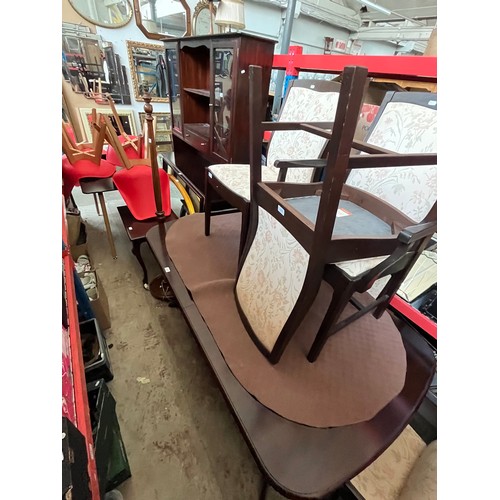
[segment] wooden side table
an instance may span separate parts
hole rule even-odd
[[[141,247],[142,243],[146,242],[146,235],[149,230],[159,224],[159,221],[155,218],[140,221],[134,218],[127,206],[121,206],[117,208],[128,237],[132,244],[132,252],[137,259],[143,271],[143,285],[145,289],[150,290],[150,285],[148,279],[147,269],[141,254]],[[177,218],[176,214],[172,211],[170,215],[166,217],[165,222],[176,220]]]

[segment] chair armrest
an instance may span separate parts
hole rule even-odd
[[[413,226],[405,227],[399,234],[397,240],[405,244],[409,244],[416,240],[422,239],[428,236],[432,236],[436,232],[437,228],[437,221],[433,221],[429,222],[424,222]]]
[[[306,159],[302,160],[276,160],[274,163],[274,167],[280,169],[277,180],[279,182],[285,182],[287,174],[289,168],[311,168],[316,169],[319,171],[326,166],[326,159]],[[315,178],[319,178],[319,175],[315,174]]]
[[[331,131],[333,127],[333,122],[271,122],[261,122],[261,131],[262,135],[266,131],[275,131],[298,130],[303,130],[327,139],[331,139]]]
[[[326,159],[306,159],[304,160],[277,160],[274,162],[274,166],[279,169],[286,168],[322,168],[326,166]]]

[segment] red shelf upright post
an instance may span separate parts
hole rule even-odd
[[[74,264],[69,251],[67,224],[65,214],[64,199],[63,201],[62,224],[62,240],[65,246],[62,255],[64,266],[68,320],[68,324],[71,358],[72,371],[75,401],[76,419],[73,423],[82,434],[87,444],[88,466],[88,470],[90,481],[90,489],[93,500],[100,500],[100,495],[96,464],[95,459],[92,429],[90,418],[85,376],[85,371],[81,343],[76,296],[73,276]]]

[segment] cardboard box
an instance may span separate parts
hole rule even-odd
[[[66,217],[68,229],[68,245],[76,245],[78,240],[80,236],[81,226],[82,218],[81,220],[81,215],[77,215],[68,213],[67,212]]]
[[[78,238],[76,238],[73,243],[71,240],[69,241],[70,249],[70,255],[75,262],[80,255],[88,255],[87,241],[86,228],[85,224],[80,220],[79,227],[79,233]]]

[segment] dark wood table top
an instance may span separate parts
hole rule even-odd
[[[137,240],[146,240],[146,233],[152,228],[158,225],[158,220],[155,218],[140,221],[134,218],[127,206],[118,206],[117,209],[121,218],[127,233],[128,238],[133,242]],[[166,221],[172,221],[177,219],[176,214],[172,211],[170,215],[166,217]]]
[[[164,239],[170,223],[156,225],[147,232],[146,239],[163,272],[176,296],[186,320],[217,378],[220,388],[256,462],[268,482],[282,494],[290,498],[325,498],[365,468],[389,446],[409,422],[427,392],[435,370],[436,362],[431,350],[425,341],[412,327],[402,321],[399,326],[407,353],[407,377],[402,392],[373,418],[363,423],[333,428],[314,428],[293,422],[278,415],[261,404],[243,388],[228,367],[211,333],[199,312],[167,252]]]

